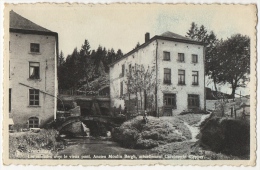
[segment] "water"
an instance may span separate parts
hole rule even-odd
[[[65,139],[65,140],[68,144],[68,146],[63,150],[59,151],[58,155],[75,155],[79,156],[86,155],[111,155],[109,154],[116,155],[125,155],[123,154],[132,155],[144,155],[151,154],[155,153],[149,149],[144,150],[130,149],[121,147],[119,144],[113,141],[103,138],[92,138],[83,137],[79,138]]]

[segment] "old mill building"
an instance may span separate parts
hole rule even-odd
[[[151,38],[149,33],[145,33],[145,42],[133,50],[124,55],[122,58],[114,62],[110,66],[110,85],[111,107],[128,107],[128,110],[148,110],[153,110],[162,115],[170,116],[185,111],[195,110],[193,109],[201,110],[205,110],[205,60],[205,48],[203,43],[192,40],[188,38],[168,31],[161,35],[157,35]],[[132,72],[137,69],[136,66],[140,67],[141,66],[146,69],[154,67],[154,79],[149,81],[155,82],[155,87],[151,90],[150,94],[146,94],[142,98],[140,94],[134,95],[135,94],[125,95],[128,91],[127,84],[127,72],[133,74]],[[148,101],[150,101],[150,106],[148,109]]]
[[[42,27],[23,17],[13,11],[10,11],[10,26],[9,31],[10,35],[9,44],[9,116],[13,121],[15,126],[19,128],[34,128],[43,127],[46,123],[55,119],[56,111],[57,81],[57,67],[58,45],[58,34]]]

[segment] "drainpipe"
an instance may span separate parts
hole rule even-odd
[[[156,54],[155,58],[156,62],[156,79],[155,94],[155,103],[156,113],[159,118],[158,106],[157,95],[157,89],[158,83],[157,85],[158,81],[157,78],[158,80],[158,64],[157,60],[158,56],[157,58],[158,50],[158,41],[156,38]]]
[[[203,62],[204,76],[204,110],[206,113],[206,94],[205,81],[205,58],[206,52],[206,48],[204,45],[203,50]]]

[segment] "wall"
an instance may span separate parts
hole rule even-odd
[[[204,109],[205,105],[204,100],[205,95],[204,90],[204,50],[202,45],[190,44],[180,42],[176,42],[164,40],[158,40],[158,51],[157,57],[158,67],[157,71],[158,77],[158,93],[157,100],[159,108],[163,106],[163,93],[176,93],[176,102],[177,108],[173,110],[173,114],[178,114],[185,110],[187,110],[188,106],[188,94],[196,94],[200,96],[200,108]],[[124,100],[120,99],[119,95],[120,93],[120,82],[126,79],[122,77],[120,78],[122,64],[125,64],[125,68],[127,69],[129,64],[135,65],[132,63],[144,64],[145,67],[151,66],[155,66],[156,60],[156,40],[145,47],[141,49],[127,57],[117,62],[114,66],[110,67],[110,82],[111,102],[111,106],[119,107],[120,104],[123,109],[124,107]],[[167,85],[163,83],[164,75],[164,68],[171,68],[171,84]],[[182,69],[185,70],[185,85],[178,85],[178,69]],[[199,85],[192,85],[192,71],[198,71],[199,73],[198,79]],[[171,61],[163,61],[163,51],[167,51],[170,52]],[[181,63],[177,61],[178,57],[178,53],[184,53],[185,57],[185,62]],[[192,54],[198,54],[198,63],[192,63]],[[132,99],[135,96],[131,96]]]
[[[147,69],[149,65],[150,68],[154,66],[155,66],[156,45],[156,41],[153,41],[145,47],[138,50],[127,57],[119,61],[112,66],[110,66],[110,91],[111,103],[111,107],[119,107],[121,104],[122,110],[125,106],[124,100],[120,98],[120,82],[125,81],[126,79],[126,72],[125,70],[125,75],[124,77],[120,77],[120,76],[122,72],[122,66],[124,63],[126,71],[127,70],[129,70],[129,65],[130,63],[133,68],[136,64],[143,65],[145,69]],[[125,82],[123,86],[124,88],[124,93],[126,93],[126,86]],[[136,96],[131,96],[131,98],[135,97]]]
[[[57,88],[57,79],[56,56],[56,41],[54,36],[13,33],[11,31],[10,36],[10,70],[9,86],[12,90],[12,106],[10,116],[14,120],[14,124],[19,124],[26,127],[27,121],[29,117],[38,117],[40,120],[40,126],[44,125],[48,120],[53,120],[56,110],[56,99],[53,97],[46,94],[40,92],[40,102],[39,106],[29,106],[29,88],[24,86],[18,83],[22,83],[27,85],[38,89],[45,92],[56,96]],[[29,80],[29,61],[34,62],[40,62],[40,80]],[[30,53],[30,43],[40,43],[40,53],[34,54]]]
[[[180,114],[183,110],[187,110],[188,102],[188,94],[196,94],[200,95],[200,106],[202,110],[205,107],[204,102],[204,65],[203,46],[199,45],[176,42],[164,40],[158,40],[158,87],[158,107],[163,107],[163,93],[176,93],[176,99],[177,109],[173,109],[173,114]],[[163,83],[164,75],[164,68],[171,68],[171,84],[167,85]],[[181,69],[185,70],[185,85],[178,85],[178,69]],[[196,86],[192,85],[192,71],[199,71],[199,85]],[[167,51],[170,52],[170,61],[163,61],[163,51]],[[178,57],[178,53],[184,53],[185,57],[185,62],[181,63],[182,62],[177,61]],[[198,63],[192,63],[192,54],[198,54]]]

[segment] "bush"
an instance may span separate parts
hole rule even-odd
[[[59,148],[57,146],[61,145],[56,140],[57,135],[57,131],[53,130],[46,130],[42,129],[39,133],[26,132],[22,132],[9,134],[9,157],[12,158],[16,158],[16,154],[17,150],[20,152],[25,153],[29,152],[32,150],[37,150],[42,149],[55,151]]]
[[[201,130],[200,145],[207,147],[211,150],[216,152],[220,152],[237,156],[249,155],[250,153],[250,125],[247,121],[235,119],[222,118],[212,117],[201,127]]]
[[[149,149],[157,146],[160,144],[165,144],[167,143],[186,140],[186,137],[182,136],[183,135],[178,132],[177,133],[178,128],[169,122],[162,119],[157,118],[148,116],[148,122],[145,124],[143,121],[143,116],[139,116],[135,118],[128,121],[124,123],[119,127],[114,129],[114,131],[112,134],[113,139],[120,144],[125,147],[130,148]]]

